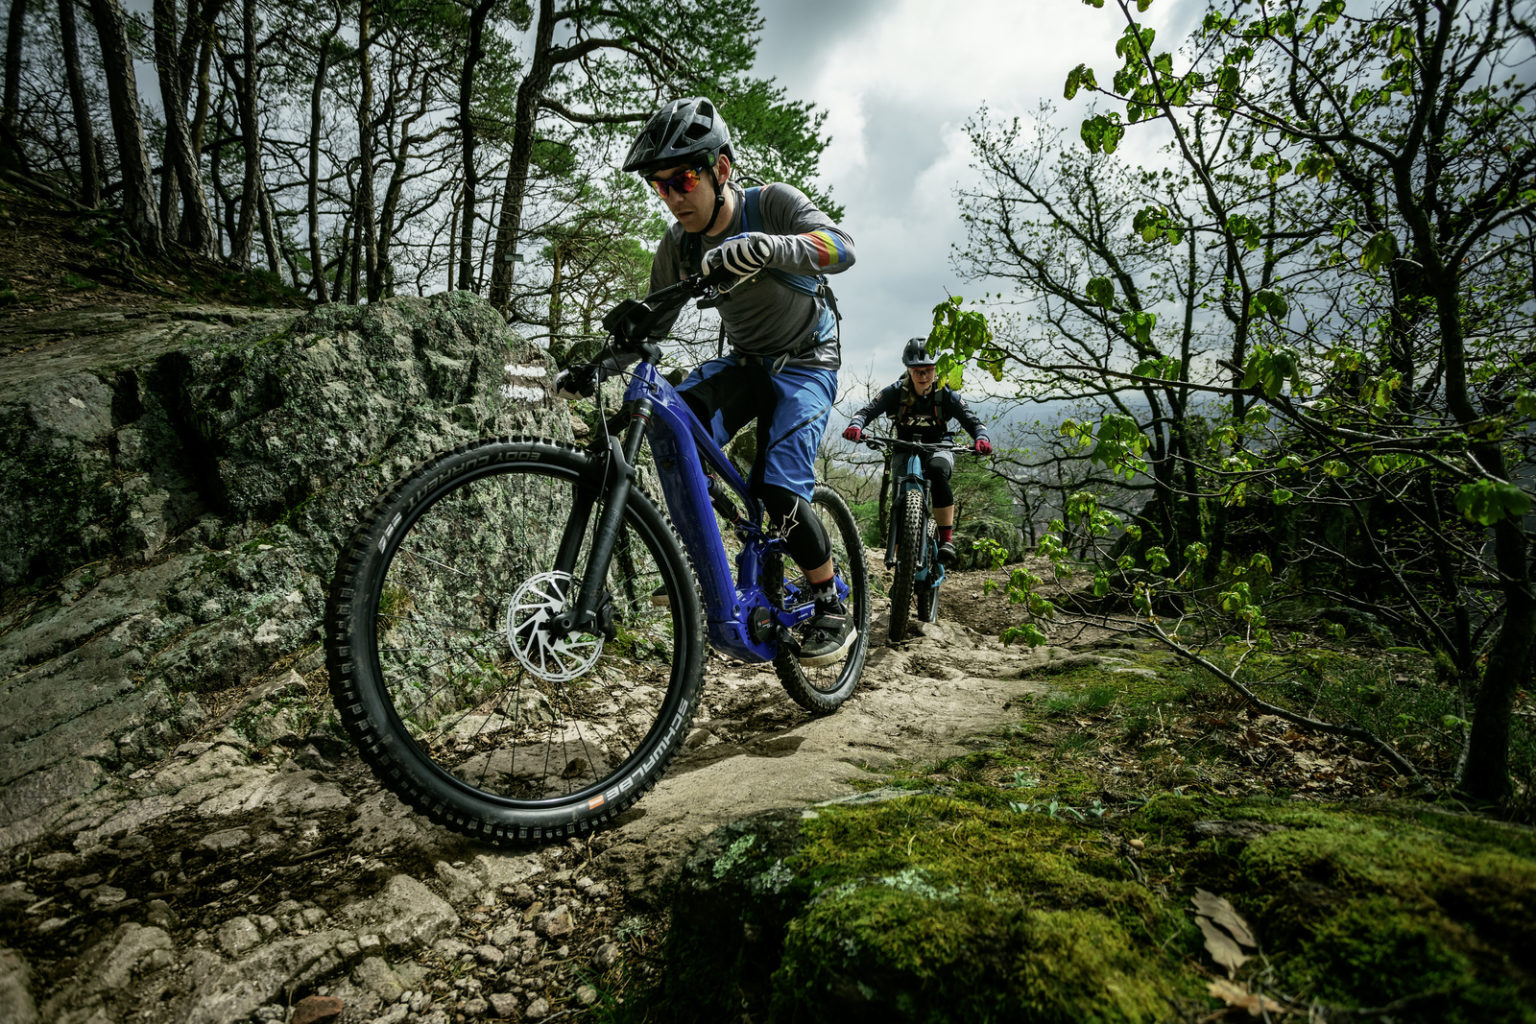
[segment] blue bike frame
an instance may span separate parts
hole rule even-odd
[[[774,626],[792,627],[808,619],[814,610],[809,602],[797,602],[798,591],[786,581],[785,610],[773,607],[763,587],[762,568],[769,552],[783,552],[783,540],[768,537],[761,527],[762,507],[732,463],[672,386],[659,373],[655,365],[646,360],[633,373],[625,395],[625,401],[649,400],[652,415],[646,431],[668,510],[692,560],[701,587],[710,641],[717,649],[746,661],[771,661],[778,649],[776,630],[766,640],[754,638],[749,618],[754,609],[767,609]],[[733,524],[743,544],[733,575],[711,500],[705,462],[713,475],[737,495],[747,511]],[[847,583],[839,577],[836,583],[839,599],[847,597]]]
[[[786,579],[781,601],[770,600],[763,570],[773,556],[788,558],[782,538],[765,530],[763,508],[732,463],[673,386],[659,373],[660,348],[644,342],[605,350],[607,372],[618,372],[638,354],[640,363],[631,371],[623,400],[634,409],[624,438],[608,434],[606,451],[593,446],[594,463],[563,539],[556,567],[570,572],[586,531],[590,509],[600,495],[605,499],[576,604],[556,617],[556,628],[563,633],[597,626],[607,570],[632,482],[642,435],[649,440],[666,507],[690,557],[701,588],[709,640],[716,649],[748,663],[770,661],[778,654],[781,633],[811,618],[815,607]],[[679,303],[684,292],[696,298],[710,281],[687,280],[648,296],[657,306],[631,300],[608,315],[603,325],[617,337],[644,337],[662,299]],[[746,511],[736,513],[732,524],[742,544],[733,575],[708,486],[711,475],[732,491]],[[850,588],[840,574],[834,578],[838,599],[846,599]]]

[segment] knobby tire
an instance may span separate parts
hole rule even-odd
[[[815,668],[800,664],[794,651],[782,645],[774,661],[776,674],[790,697],[807,710],[819,714],[835,711],[853,692],[860,678],[868,650],[868,630],[870,609],[866,561],[857,524],[844,499],[830,487],[819,485],[814,490],[812,505],[831,541],[834,569],[850,587],[845,606],[857,632],[854,642],[839,660]]]
[[[511,438],[467,444],[427,461],[377,503],[340,559],[327,611],[327,658],[334,700],[344,725],[383,784],[411,806],[442,826],[491,842],[511,844],[585,833],[610,822],[658,780],[685,737],[702,682],[704,626],[689,562],[665,514],[638,487],[632,490],[603,595],[608,628],[557,639],[540,626],[579,589],[592,532],[589,525],[571,573],[555,573],[555,556],[589,456],[567,444],[547,439]],[[656,587],[665,587],[672,601],[659,609],[649,600]]]
[[[907,638],[908,620],[912,603],[915,570],[922,537],[923,506],[918,491],[902,493],[893,512],[895,527],[899,531],[893,579],[890,591],[889,639],[891,643],[900,643]]]

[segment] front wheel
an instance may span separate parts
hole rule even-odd
[[[898,530],[896,560],[890,594],[889,640],[893,643],[902,642],[907,637],[908,620],[913,595],[916,564],[923,541],[923,505],[920,494],[915,491],[902,492],[893,511],[894,528]]]
[[[518,438],[468,444],[425,463],[378,504],[341,558],[327,611],[327,656],[334,699],[343,723],[383,784],[423,814],[445,827],[495,843],[538,840],[586,832],[611,820],[658,779],[686,733],[702,681],[703,619],[686,557],[663,513],[636,487],[630,495],[592,631],[560,632],[552,622],[578,595],[598,511],[592,505],[594,482],[587,455],[559,442]],[[675,598],[659,608],[649,599],[658,586]]]
[[[861,676],[868,648],[869,599],[867,573],[863,547],[856,522],[844,499],[830,487],[819,485],[814,490],[812,506],[826,531],[831,544],[834,571],[850,587],[844,605],[857,632],[853,643],[838,660],[812,668],[801,664],[795,653],[782,644],[774,662],[776,673],[789,696],[807,710],[819,714],[833,712],[844,703],[853,692]]]

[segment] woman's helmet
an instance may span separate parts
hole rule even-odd
[[[928,339],[924,337],[913,337],[906,342],[902,357],[903,365],[907,367],[917,367],[934,366],[937,361],[936,357],[928,353],[927,348]]]
[[[708,98],[695,97],[671,101],[651,117],[632,146],[622,168],[624,172],[639,171],[643,173],[685,164],[712,168],[722,152],[733,159],[729,129],[713,103]]]

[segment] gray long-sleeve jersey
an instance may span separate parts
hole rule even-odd
[[[823,300],[797,290],[764,271],[734,286],[718,309],[733,351],[753,355],[777,355],[800,350],[814,332],[822,314]],[[773,250],[767,266],[791,273],[813,275],[839,273],[852,265],[855,259],[853,239],[797,189],[785,183],[774,183],[761,187],[758,229],[766,234]],[[652,263],[651,290],[675,283],[693,268],[683,268],[684,234],[681,224],[673,223],[662,238]],[[787,361],[787,365],[840,368],[840,357],[835,339],[831,338]],[[703,236],[701,255],[742,230],[745,202],[742,190],[729,184],[736,197],[736,213],[718,234]],[[655,334],[662,337],[675,320],[675,316],[658,325]]]

